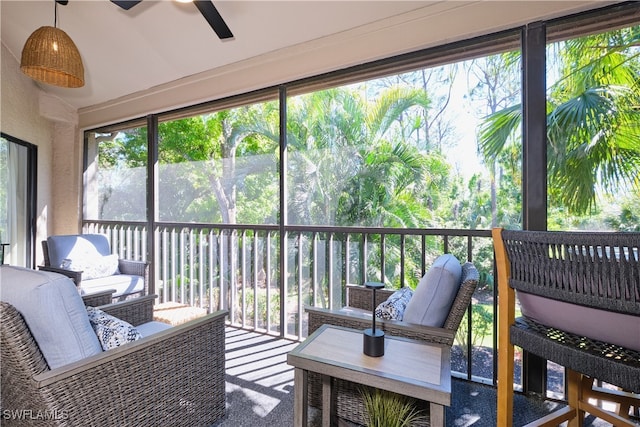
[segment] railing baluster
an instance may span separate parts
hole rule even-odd
[[[162,302],[168,302],[168,288],[169,282],[168,275],[168,271],[170,264],[168,256],[168,235],[166,227],[162,227],[159,231],[160,244],[161,256],[155,260],[162,259],[162,265],[158,269],[160,276],[161,274],[160,280],[162,280],[161,288],[162,290]],[[156,258],[158,255],[156,253]]]
[[[141,247],[140,230],[138,227],[134,227],[132,231],[133,246],[134,248],[133,259],[140,260],[141,258],[140,245]]]
[[[217,241],[216,232],[213,228],[209,230],[208,236],[209,250],[209,263],[210,261],[209,270],[209,312],[213,312],[221,308],[220,294],[219,290],[216,294],[217,285],[216,278],[218,270],[218,266]],[[217,304],[216,302],[217,297]]]
[[[229,308],[230,320],[233,324],[235,320],[235,310],[234,312],[235,302],[234,293],[230,291],[230,297],[231,301],[229,302],[230,306],[227,307],[225,303],[226,302],[227,294],[224,285],[224,276],[225,272],[224,257],[224,230],[220,229],[219,231],[218,244],[218,254],[219,276],[219,280],[220,296],[222,308]]]
[[[313,306],[318,306],[318,261],[319,263],[318,256],[318,233],[314,232],[312,235],[311,259],[312,267],[311,275],[310,292],[312,292],[312,296]]]
[[[334,295],[333,289],[334,285],[334,256],[333,252],[334,248],[334,239],[335,235],[332,231],[330,234],[329,232],[328,245],[327,268],[328,272],[328,302],[327,306],[332,310],[334,305],[333,303]]]
[[[123,227],[123,236],[124,242],[122,242],[124,247],[124,254],[125,252],[124,258],[130,259],[134,258],[133,257],[132,249],[129,243],[131,242],[131,229],[128,225],[127,227]]]
[[[258,231],[254,229],[252,232],[253,238],[252,252],[252,256],[250,257],[249,264],[252,268],[253,287],[254,297],[254,329],[258,329],[260,324],[264,325],[265,324],[259,321],[259,314],[259,306],[258,302],[260,296],[259,289],[259,279],[258,275],[259,271],[258,258],[259,260],[258,251]]]
[[[426,275],[426,235],[422,235],[421,238],[421,273],[420,277],[424,276],[425,273]]]
[[[368,268],[368,237],[369,237],[368,233],[363,233],[362,246],[362,252],[361,267],[362,271],[361,274],[360,283],[364,283],[368,280],[368,276],[367,272]]]
[[[380,249],[379,247],[380,255],[380,282],[385,283],[386,283],[385,276],[386,276],[385,271],[385,247],[386,235],[382,234],[380,236]]]
[[[298,247],[297,265],[298,277],[297,283],[298,283],[297,302],[297,306],[298,312],[296,325],[297,333],[299,335],[302,328],[302,316],[303,306],[302,302],[303,300],[302,296],[303,292],[303,249],[302,232],[299,232],[297,237]]]
[[[345,283],[347,284],[351,284],[350,265],[350,234],[348,233],[347,232],[344,246],[345,272]]]
[[[178,277],[181,266],[182,265],[179,258],[180,254],[180,247],[178,244],[179,236],[178,232],[175,228],[171,228],[171,250],[170,254],[172,261],[172,272],[171,279],[172,287],[171,300],[175,301],[179,300],[178,292],[178,288],[179,282]]]
[[[200,228],[198,235],[198,276],[199,280],[198,293],[199,302],[198,300],[198,307],[203,307],[204,297],[204,291],[206,283],[205,280],[205,267],[207,263],[205,248],[204,230]]]
[[[118,241],[119,253],[121,257],[126,257],[126,249],[124,245],[126,239],[125,235],[126,231],[125,232],[125,227],[123,224],[123,226],[119,228],[119,232],[117,237]]]
[[[147,241],[148,233],[145,227],[144,229],[141,229],[141,255],[140,259],[145,262],[147,262],[148,258]]]
[[[266,260],[265,275],[266,297],[266,328],[268,332],[272,332],[271,313],[271,273],[272,269],[271,250],[272,241],[271,238],[271,231],[266,231]]]
[[[228,259],[227,272],[229,278],[228,282],[228,287],[234,291],[235,295],[235,301],[237,301],[238,282],[237,273],[238,263],[237,259],[238,255],[236,251],[238,241],[237,234],[236,230],[229,230],[228,237],[228,241],[227,248],[225,253],[228,254]]]
[[[189,300],[188,304],[193,306],[194,300],[194,289],[195,281],[194,283],[196,265],[195,260],[195,249],[194,234],[192,229],[188,229],[190,230],[186,231],[189,243],[188,249],[189,279],[188,287],[189,291]]]
[[[406,241],[406,237],[404,234],[399,236],[400,238],[400,280],[401,278],[400,284],[401,288],[406,286],[406,277],[405,272],[406,274],[405,265]]]
[[[246,230],[243,230],[241,237],[242,246],[241,249],[241,267],[242,305],[242,326],[246,328],[247,320],[246,318],[247,314],[247,297],[246,274],[246,263],[245,265],[246,257]]]

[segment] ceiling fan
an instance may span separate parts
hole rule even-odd
[[[222,39],[227,39],[235,37],[214,5],[211,0],[193,0],[194,4],[221,40]],[[110,1],[123,9],[128,10],[142,1],[143,0],[112,0]]]

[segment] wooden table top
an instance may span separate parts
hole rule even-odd
[[[381,357],[371,357],[363,354],[363,331],[328,325],[323,325],[302,343],[288,354],[288,363],[299,368],[380,388],[440,404],[450,405],[451,382],[450,375],[450,350],[447,346],[422,342],[398,337],[385,336],[385,354]]]

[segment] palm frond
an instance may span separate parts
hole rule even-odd
[[[517,104],[492,114],[486,117],[480,126],[478,138],[479,147],[485,159],[493,159],[497,158],[504,148],[509,138],[515,135],[516,130],[520,127],[522,113],[520,104]]]

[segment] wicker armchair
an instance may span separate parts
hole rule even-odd
[[[39,426],[191,426],[209,426],[225,416],[224,323],[226,313],[221,311],[157,333],[125,345],[52,370],[48,366],[21,314],[10,303],[0,302],[1,378],[1,395],[3,426],[32,426],[36,416]],[[136,326],[152,320],[154,296],[147,296],[99,307],[104,311]]]
[[[463,267],[462,272],[461,285],[447,318],[442,328],[431,327],[407,323],[400,321],[378,319],[376,323],[387,335],[409,338],[427,342],[442,344],[452,346],[455,338],[455,334],[468,308],[479,279],[479,273],[473,264],[467,262]],[[310,307],[304,308],[308,314],[308,334],[312,333],[322,325],[327,324],[363,330],[371,326],[371,316],[357,311],[347,312]],[[334,378],[337,403],[337,416],[358,424],[364,424],[364,406],[362,402],[360,391],[363,387],[344,380]],[[362,286],[351,285],[347,287],[347,306],[373,312],[371,290]],[[320,376],[310,372],[309,377],[309,405],[316,407],[322,407],[322,386]],[[395,291],[384,289],[376,292],[376,306],[385,300]]]
[[[111,248],[106,236],[99,234],[83,234],[79,235],[67,235],[51,236],[42,242],[44,265],[39,267],[40,270],[59,273],[71,278],[79,289],[85,294],[99,293],[111,288],[113,303],[148,294],[149,284],[149,262],[129,260],[120,258],[117,262],[118,274],[107,277],[89,279],[83,278],[83,271],[75,271],[60,267],[62,260],[77,261],[77,258],[85,257],[87,252],[93,253],[97,256],[106,256],[111,255]]]

